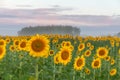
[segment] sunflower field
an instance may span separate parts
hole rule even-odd
[[[43,34],[35,34],[37,35],[29,36],[0,36],[0,80],[119,80],[120,78],[120,38],[115,36],[103,36],[95,37],[89,36],[85,37],[77,36],[72,36],[67,34],[65,35],[57,35],[49,34],[51,35]]]

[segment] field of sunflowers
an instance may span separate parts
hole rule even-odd
[[[51,35],[43,34],[40,35],[38,34],[31,36],[0,36],[0,80],[119,80],[120,78],[120,38],[119,38],[115,36],[103,36],[95,37],[89,36],[85,37],[77,36],[72,36],[67,34],[65,35],[57,35],[49,34]]]

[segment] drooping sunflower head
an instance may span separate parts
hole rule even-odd
[[[101,62],[100,58],[96,58],[98,59],[93,60],[92,64],[92,68],[97,69],[95,68],[100,68],[101,66]]]
[[[71,57],[72,59],[72,54],[71,49],[67,47],[63,47],[63,49],[62,47],[59,53],[59,57],[60,63],[64,64],[65,66],[69,61],[70,63]]]
[[[111,69],[109,73],[110,73],[111,77],[112,76],[116,75],[117,71],[116,69]]]
[[[47,57],[49,54],[49,48],[50,48],[49,44],[49,40],[44,36],[40,35],[35,35],[37,36],[34,36],[30,39],[28,43],[28,47],[30,52],[30,55],[34,57]]]
[[[97,50],[97,56],[100,58],[106,58],[104,57],[108,56],[108,50],[104,47],[99,47]]]
[[[75,58],[74,65],[74,69],[77,70],[82,70],[85,65],[85,59],[82,55],[82,57],[77,56],[79,57]]]

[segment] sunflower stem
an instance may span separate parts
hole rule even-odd
[[[95,68],[94,71],[93,80],[95,80]]]
[[[55,80],[55,64],[53,62],[53,69],[54,67],[53,72],[53,80]]]
[[[73,72],[73,80],[75,80],[75,69]]]
[[[36,63],[35,68],[35,80],[38,80],[39,78],[39,74],[38,67],[38,63]]]

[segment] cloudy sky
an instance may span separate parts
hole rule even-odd
[[[80,27],[82,36],[83,35],[91,35],[95,36],[102,35],[113,35],[119,32],[120,32],[120,0],[0,0],[0,35],[17,35],[17,31],[26,26],[45,25],[70,25]]]

